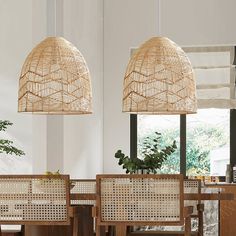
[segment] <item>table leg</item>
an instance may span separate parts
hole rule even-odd
[[[115,228],[115,235],[118,236],[126,236],[127,230],[127,226],[125,225],[117,225]]]
[[[81,236],[93,236],[94,228],[94,226],[92,214],[92,206],[90,205],[82,205],[84,206],[79,206],[78,213],[78,223],[77,221],[78,227],[78,235]]]

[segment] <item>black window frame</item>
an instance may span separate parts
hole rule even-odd
[[[186,149],[186,140],[187,119],[186,115],[180,115],[180,174],[183,174],[184,177],[186,177],[186,166],[187,162]],[[230,118],[229,116],[230,122],[230,165],[232,166],[236,166],[236,109],[230,109]],[[130,157],[133,158],[137,156],[137,139],[138,135],[137,130],[137,114],[131,114],[130,117]],[[232,65],[236,66],[236,46],[234,46],[234,59]],[[235,87],[236,85],[236,77],[235,79]]]
[[[180,174],[183,174],[184,178],[186,175],[186,166],[187,162],[186,149],[186,140],[187,119],[186,115],[180,115]],[[230,118],[229,116],[230,122],[230,162],[231,166],[235,166],[236,164],[236,109],[230,109]],[[131,114],[130,117],[130,157],[133,158],[137,156],[137,144],[138,132],[137,128],[138,123],[137,114]]]

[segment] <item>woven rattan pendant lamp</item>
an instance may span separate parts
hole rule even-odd
[[[143,114],[187,114],[196,113],[197,108],[196,91],[195,81],[193,71],[189,59],[181,48],[172,41],[164,37],[154,37],[142,44],[134,53],[129,61],[124,79],[123,96],[123,112]]]
[[[19,82],[18,111],[21,112],[31,112],[39,114],[87,114],[92,113],[92,97],[90,76],[88,68],[82,55],[76,47],[62,37],[48,37],[35,47],[31,52],[26,59],[22,69]]]

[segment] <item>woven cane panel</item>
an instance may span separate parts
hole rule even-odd
[[[180,220],[180,184],[178,179],[157,179],[145,178],[147,179],[139,178],[118,178],[114,179],[110,178],[101,178],[101,221],[128,221],[132,222],[143,221],[147,222],[178,221]]]
[[[71,193],[88,194],[95,194],[96,192],[96,180],[73,180],[73,188],[71,189]],[[71,204],[74,205],[95,205],[96,203],[96,201],[94,200],[71,200]]]
[[[202,190],[200,190],[200,186],[199,185],[201,184],[200,181],[196,180],[184,180],[184,193],[198,193]],[[197,215],[198,214],[197,207],[198,203],[199,203],[198,201],[190,200],[185,200],[184,202],[184,206],[193,206],[193,215]]]
[[[90,75],[85,61],[78,49],[69,42],[63,38],[57,37],[48,37],[33,49],[26,59],[21,72],[19,83],[18,112],[30,112],[64,114],[84,114],[92,112],[92,105],[91,101],[92,97]]]
[[[45,224],[53,222],[63,222],[68,220],[68,210],[66,198],[67,194],[67,190],[66,183],[65,179],[27,178],[0,178],[0,208],[1,212],[0,217],[0,222],[5,223],[11,223],[11,221],[17,221],[18,224],[28,221],[37,222],[45,222]]]
[[[183,114],[196,113],[197,106],[196,95],[196,88],[194,74],[189,59],[181,48],[173,42],[167,38],[159,37],[154,37],[149,40],[139,47],[132,56],[128,64],[124,78],[123,91],[123,111],[126,112],[144,114]]]

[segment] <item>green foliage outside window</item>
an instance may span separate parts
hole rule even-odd
[[[207,126],[202,125],[188,131],[187,134],[187,145],[186,149],[187,163],[187,175],[191,176],[196,175],[210,175],[210,155],[211,150],[217,149],[223,147],[228,141],[229,137],[227,137],[226,132],[221,128],[213,126]],[[164,146],[170,142],[170,140],[176,140],[177,150],[170,155],[169,155],[167,159],[163,162],[159,172],[162,173],[179,173],[180,160],[179,137],[179,131],[175,129],[165,129],[161,130],[162,136],[160,140],[160,145]],[[139,137],[138,146],[138,151],[139,155],[143,155],[141,150],[143,150],[143,142],[146,136],[150,137],[150,141],[155,135],[154,132],[146,134],[147,135],[143,137]]]

